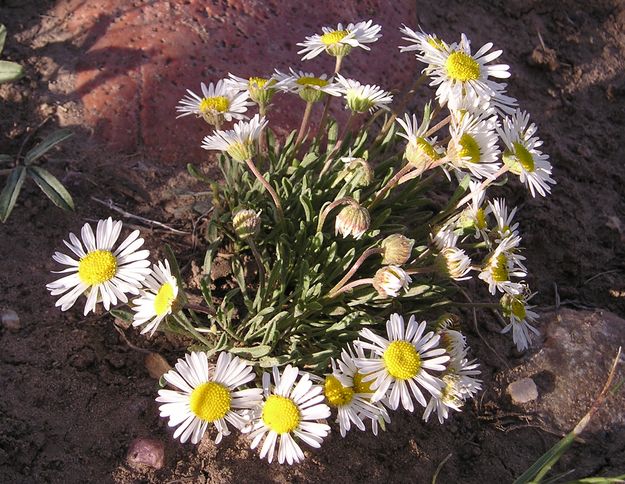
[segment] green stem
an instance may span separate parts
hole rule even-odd
[[[328,155],[324,165],[320,173],[320,177],[326,173],[330,166],[333,160],[333,156],[339,151],[343,143],[348,131],[351,124],[355,116],[352,111],[337,141],[332,150]]]
[[[356,287],[364,285],[372,284],[374,279],[372,278],[364,278],[366,279],[361,279],[353,281],[343,286],[342,288],[330,295],[328,295],[328,298],[333,298]]]
[[[356,271],[364,262],[367,258],[375,254],[383,254],[385,249],[379,248],[369,248],[363,253],[345,275],[328,293],[328,297],[331,298],[333,297],[335,292],[339,291],[343,286],[353,275]]]
[[[329,213],[335,208],[341,205],[349,204],[353,206],[359,206],[358,202],[354,199],[350,197],[343,197],[332,202],[323,209],[320,214],[317,227],[317,233],[321,232],[326,219]]]
[[[280,200],[277,194],[273,188],[269,183],[263,176],[259,171],[251,159],[247,159],[246,162],[247,166],[270,194],[275,204],[278,218],[281,223],[284,219],[284,214]]]
[[[387,182],[385,186],[380,189],[373,200],[368,207],[369,212],[384,198],[388,191],[398,184],[399,180],[413,169],[412,165],[408,163],[403,167]]]
[[[304,139],[310,117],[312,111],[313,103],[311,102],[307,102],[305,110],[302,119],[297,138],[295,144],[296,149]]]
[[[257,264],[260,288],[261,290],[265,285],[265,268],[262,259],[254,241],[250,238],[247,242],[252,252]]]

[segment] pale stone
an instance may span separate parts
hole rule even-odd
[[[508,386],[507,391],[515,404],[523,404],[538,399],[538,391],[535,382],[530,378],[523,378],[512,383]]]

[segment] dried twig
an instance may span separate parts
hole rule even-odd
[[[91,199],[98,203],[103,205],[127,218],[135,219],[150,225],[159,227],[174,233],[182,235],[189,235],[189,232],[179,230],[157,221],[127,212],[118,206],[110,199],[107,201],[102,200],[96,197],[92,196]]]

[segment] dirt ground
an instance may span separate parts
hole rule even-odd
[[[516,353],[509,338],[498,334],[498,322],[486,313],[479,313],[479,335],[468,312],[465,316],[466,334],[483,369],[484,393],[443,426],[398,411],[388,430],[377,438],[355,431],[343,439],[335,431],[319,452],[309,452],[305,463],[290,469],[261,462],[243,439],[227,438],[218,448],[206,439],[197,447],[174,442],[154,403],[157,385],[145,369],[143,349],[159,352],[172,363],[184,352],[182,342],[160,336],[147,341],[130,328],[122,338],[106,313],[83,317],[78,306],[61,315],[44,287],[54,266],[51,256],[68,232],[77,230],[84,221],[115,214],[92,198],[111,199],[128,212],[159,220],[188,234],[180,235],[139,224],[151,249],[157,250],[167,241],[181,257],[188,277],[193,272],[189,260],[202,254],[197,239],[208,200],[189,193],[203,190],[186,175],[184,157],[163,163],[149,156],[140,139],[132,151],[116,152],[102,144],[93,127],[83,123],[82,97],[74,91],[76,68],[87,47],[63,34],[64,19],[54,15],[63,2],[0,0],[0,20],[10,31],[3,57],[24,64],[27,77],[0,90],[0,153],[16,153],[32,128],[47,120],[32,137],[33,141],[58,126],[70,126],[77,135],[44,161],[47,168],[62,179],[74,197],[78,211],[64,214],[27,184],[9,221],[0,228],[0,310],[14,309],[22,320],[20,330],[0,332],[0,483],[77,482],[430,482],[438,466],[449,456],[439,475],[439,482],[511,482],[553,444],[584,412],[601,386],[601,381],[571,381],[571,387],[580,389],[574,402],[549,402],[550,408],[571,411],[570,419],[545,419],[540,405],[522,408],[512,404],[504,388],[541,349],[541,343],[525,356]],[[557,183],[550,198],[531,199],[526,192],[509,186],[504,189],[510,204],[518,204],[531,284],[539,292],[534,301],[551,325],[557,305],[575,310],[602,308],[625,318],[625,2],[616,0],[547,2],[518,0],[459,2],[443,0],[436,2],[417,2],[416,17],[404,21],[452,40],[464,31],[477,46],[492,40],[511,66],[510,92],[532,114],[551,159]],[[558,473],[573,470],[566,478],[625,473],[625,437],[622,406],[611,405],[598,415],[599,421],[557,466]],[[125,458],[131,441],[138,437],[157,439],[165,444],[165,464],[160,470],[132,467]],[[597,356],[584,364],[604,369],[612,355]],[[613,320],[619,339],[625,332],[622,318]],[[368,2],[361,18],[375,17]],[[539,390],[548,392],[548,384],[539,385]],[[561,360],[563,366],[580,363]],[[287,55],[295,61],[295,48]]]

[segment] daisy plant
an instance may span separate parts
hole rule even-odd
[[[510,181],[534,195],[548,196],[553,185],[552,168],[534,124],[507,93],[508,64],[495,64],[503,55],[489,43],[474,51],[464,33],[456,43],[405,25],[400,29],[407,44],[399,48],[424,63],[423,72],[408,86],[379,86],[341,75],[342,61],[358,47],[365,51],[381,38],[380,27],[371,20],[323,28],[300,44],[306,62],[324,54],[337,58],[335,73],[314,74],[312,68],[235,76],[201,85],[201,96],[189,91],[177,107],[180,116],[195,114],[211,124],[201,144],[222,171],[222,180],[207,180],[204,165],[188,165],[189,172],[210,188],[213,206],[200,241],[204,250],[192,279],[179,269],[175,254],[166,246],[166,258],[151,266],[137,231],[118,244],[124,226],[109,219],[98,222],[95,235],[89,223],[66,243],[73,255],[56,252],[52,258],[64,266],[62,278],[47,285],[62,310],[69,310],[80,297],[86,296],[85,313],[94,310],[100,301],[107,310],[135,295],[129,315],[141,333],[175,332],[187,338],[191,349],[163,379],[157,400],[177,439],[197,443],[207,432],[217,442],[238,428],[262,459],[290,464],[301,462],[308,452],[321,446],[333,427],[344,437],[353,429],[373,432],[392,428],[392,412],[401,408],[444,423],[481,389],[479,363],[472,358],[462,324],[463,307],[489,307],[499,310],[519,352],[529,349],[538,330],[538,314],[528,302],[530,298],[520,225],[514,218],[518,210],[490,191]],[[301,99],[301,127],[285,137],[276,135],[270,107],[288,96]],[[427,80],[434,89],[427,104],[418,105],[412,91]],[[331,99],[340,97],[345,116],[332,117]],[[228,269],[217,278],[213,269],[217,264]]]

